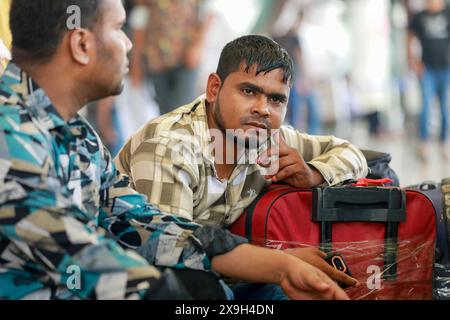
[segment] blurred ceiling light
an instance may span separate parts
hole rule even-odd
[[[245,34],[251,31],[261,13],[262,7],[262,1],[258,0],[241,0],[237,1],[223,0],[210,0],[208,11],[209,9],[219,15],[222,15],[234,32],[238,34]]]

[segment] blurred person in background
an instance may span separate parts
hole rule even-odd
[[[131,78],[134,86],[141,86],[147,73],[154,85],[156,100],[159,106],[161,115],[169,112],[178,106],[188,103],[196,97],[196,79],[205,35],[212,20],[212,15],[204,16],[205,0],[135,0],[135,6],[131,14],[130,22],[133,33],[132,37],[134,46],[131,61]]]
[[[380,138],[387,137],[389,133],[387,130],[386,115],[390,112],[391,96],[391,46],[390,42],[391,34],[389,15],[391,5],[390,0],[359,0],[347,2],[348,6],[346,10],[348,28],[350,37],[349,72],[345,72],[346,86],[350,85],[351,90],[358,101],[358,109],[356,114],[349,108],[350,113],[364,119],[367,123],[369,138]]]
[[[429,117],[431,105],[436,96],[440,104],[441,122],[441,127],[440,138],[442,155],[446,161],[450,158],[446,143],[448,139],[448,88],[450,80],[449,65],[450,13],[445,1],[443,0],[427,0],[425,10],[413,15],[409,25],[408,50],[408,59],[410,67],[414,70],[421,81],[422,95],[422,109],[419,118],[419,132],[420,144],[418,150],[419,157],[424,161],[429,155],[429,148],[428,144],[430,139],[429,126]],[[422,50],[422,55],[419,57],[413,46],[413,38],[418,39]]]
[[[124,79],[124,90],[119,96],[106,98],[99,101],[90,106],[87,111],[88,115],[88,119],[98,131],[102,140],[114,156],[116,155],[128,137],[147,121],[159,116],[159,109],[148,87],[144,86],[136,87],[132,86],[131,82],[128,76]],[[123,4],[128,17],[132,10],[134,0],[123,0]],[[128,18],[124,26],[124,31],[130,38],[132,33]]]
[[[318,106],[316,94],[313,87],[312,80],[308,78],[306,71],[305,73],[303,54],[299,37],[299,30],[303,22],[305,13],[302,7],[291,28],[283,35],[274,35],[273,39],[283,47],[289,54],[292,58],[294,63],[294,73],[295,75],[293,87],[290,93],[288,105],[288,116],[287,114],[288,123],[297,129],[300,129],[299,119],[302,114],[302,108],[306,106],[307,116],[306,128],[302,128],[304,132],[311,134],[318,134],[320,129],[320,121],[318,111]]]
[[[111,96],[97,102],[96,104],[92,106],[95,112],[92,122],[94,126],[97,130],[103,142],[113,156],[117,153],[124,141],[123,140],[121,132],[121,126],[126,125],[123,121],[119,120],[117,114],[117,107],[116,103],[117,97]],[[123,3],[127,16],[128,17],[132,4],[132,0],[124,0]],[[128,23],[128,19],[124,26],[125,33],[129,34]]]

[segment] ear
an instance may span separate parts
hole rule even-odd
[[[217,98],[221,87],[222,86],[222,82],[220,78],[216,73],[213,73],[209,75],[207,83],[206,94],[207,101],[210,103],[214,102]]]
[[[69,40],[69,47],[70,53],[74,61],[82,65],[87,65],[90,61],[92,57],[94,51],[95,45],[94,37],[93,33],[86,29],[79,28],[72,31],[68,34]]]

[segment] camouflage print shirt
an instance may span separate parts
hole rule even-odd
[[[82,117],[77,116],[66,122],[59,116],[47,95],[34,81],[15,65],[11,63],[0,80],[0,299],[45,298],[135,299],[154,297],[153,288],[177,281],[166,273],[162,274],[153,265],[204,270],[210,268],[210,259],[215,255],[227,252],[246,240],[224,232],[218,228],[202,227],[186,220],[161,213],[159,209],[147,203],[145,197],[128,188],[127,178],[118,174],[109,154],[94,131]],[[77,274],[80,281],[72,281]]]

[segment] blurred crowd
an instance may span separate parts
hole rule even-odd
[[[129,20],[124,28],[135,46],[130,55],[130,71],[124,91],[120,96],[103,100],[85,110],[85,114],[98,130],[113,154],[117,154],[126,139],[145,122],[191,101],[204,92],[206,80],[217,62],[221,48],[228,42],[240,35],[254,33],[269,35],[286,49],[294,59],[296,76],[291,93],[286,123],[302,131],[314,134],[332,134],[345,138],[360,134],[380,138],[405,135],[417,141],[417,156],[424,160],[427,155],[427,143],[434,139],[441,144],[442,155],[448,160],[448,94],[449,76],[448,72],[450,21],[445,0],[202,0],[124,0]],[[7,61],[10,39],[7,30],[7,0],[1,0],[0,5],[0,59]]]

